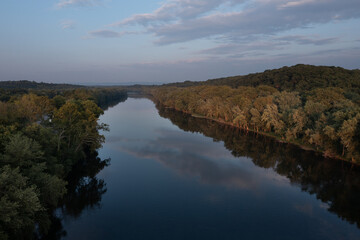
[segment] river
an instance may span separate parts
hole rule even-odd
[[[104,168],[95,176],[83,178],[84,187],[73,190],[82,196],[83,201],[77,200],[56,211],[61,221],[63,239],[154,239],[158,240],[195,239],[222,239],[226,240],[239,239],[284,239],[289,240],[302,239],[360,239],[359,225],[360,221],[360,172],[358,168],[346,163],[323,158],[315,153],[309,152],[256,135],[239,131],[229,126],[224,126],[205,119],[195,119],[168,109],[156,108],[153,102],[147,99],[130,98],[126,101],[108,109],[101,118],[102,122],[109,124],[111,130],[105,133],[106,141],[99,153],[101,159],[111,158],[110,165]]]

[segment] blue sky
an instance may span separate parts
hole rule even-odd
[[[360,67],[360,0],[187,0],[134,0],[130,1],[102,0],[43,0],[31,1],[20,0],[16,1],[0,1],[0,80],[18,80],[23,79],[48,82],[87,83],[158,83],[191,80],[197,81],[212,78],[244,74],[301,63],[319,65],[333,65],[353,69]]]

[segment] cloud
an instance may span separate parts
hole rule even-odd
[[[62,29],[71,29],[75,28],[76,23],[74,22],[76,21],[70,20],[64,20],[60,22],[60,25]]]
[[[321,0],[298,0],[296,1],[289,1],[279,6],[279,8],[295,7],[303,5],[313,4],[319,2],[321,2]],[[326,2],[326,0],[322,0],[324,2]]]
[[[336,38],[319,38],[309,37],[297,35],[289,35],[291,36],[275,37],[264,37],[260,40],[254,38],[251,40],[248,39],[244,40],[240,40],[232,42],[219,45],[215,47],[201,50],[196,52],[196,54],[206,55],[211,56],[219,56],[235,58],[241,58],[248,57],[261,56],[268,55],[277,51],[287,49],[289,44],[307,45],[326,46],[324,45],[333,44],[339,40]]]
[[[169,0],[164,3],[158,9],[151,13],[137,14],[128,18],[112,24],[112,26],[124,27],[134,25],[142,25],[148,32],[156,37],[156,44],[163,45],[189,41],[197,39],[219,36],[230,37],[239,36],[272,35],[284,31],[299,28],[303,28],[311,26],[315,24],[322,24],[331,22],[357,18],[360,18],[360,1],[356,0],[301,0],[297,1],[277,0],[196,0],[192,1],[188,0]]]
[[[83,37],[83,39],[101,38],[119,38],[125,35],[136,34],[138,34],[142,32],[127,31],[119,32],[111,30],[105,29],[99,29],[101,30],[96,30],[88,32],[88,35]]]
[[[308,203],[305,204],[295,204],[294,207],[296,210],[304,214],[309,216],[313,216],[313,211],[314,213],[313,207],[314,206]]]
[[[97,30],[89,32],[87,37],[84,38],[93,38],[97,37],[104,38],[117,38],[122,36],[126,33],[122,32],[118,32],[110,30]]]
[[[313,52],[314,55],[321,56],[325,55],[326,56],[331,56],[335,57],[339,55],[339,56],[344,55],[352,56],[356,56],[360,57],[360,47],[356,47],[352,48],[338,49],[334,49],[322,50]]]
[[[168,22],[181,19],[181,20],[192,19],[197,17],[203,14],[213,10],[220,6],[225,4],[232,5],[244,2],[244,0],[171,0],[164,3],[157,9],[152,13],[136,14],[130,17],[119,22],[113,24],[113,26],[133,25],[136,24],[147,26],[148,25],[157,24],[161,22]]]
[[[262,169],[255,167],[251,160],[245,157],[234,157],[223,145],[223,143],[213,143],[211,138],[204,138],[201,134],[192,135],[182,131],[166,129],[156,129],[157,137],[154,139],[148,139],[140,143],[134,144],[124,144],[117,145],[121,151],[138,157],[152,159],[175,171],[181,176],[194,177],[200,182],[204,184],[223,186],[229,188],[254,191],[262,184],[270,182],[279,186],[290,183],[286,177],[280,176],[273,171]]]
[[[268,41],[258,41],[256,42],[250,42],[238,44],[234,43],[220,45],[212,48],[202,50],[198,52],[199,54],[214,55],[225,55],[237,53],[242,52],[240,53],[250,52],[272,50],[278,50],[283,49],[283,45],[286,45],[282,42],[278,42],[280,41],[274,42]]]
[[[290,42],[294,42],[298,44],[305,45],[309,44],[321,46],[319,45],[326,45],[334,43],[338,41],[338,39],[336,38],[323,38],[321,39],[311,38],[304,36],[283,36],[285,37],[281,37],[277,38],[277,40],[284,41],[290,43]]]
[[[61,0],[55,5],[59,8],[63,8],[73,6],[92,6],[98,4],[99,0]]]

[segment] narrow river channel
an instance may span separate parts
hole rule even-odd
[[[224,240],[241,239],[274,239],[279,240],[314,239],[360,239],[360,206],[360,172],[358,168],[345,163],[323,158],[315,154],[262,137],[249,134],[203,119],[195,119],[167,109],[156,108],[153,102],[147,99],[131,98],[107,110],[101,118],[102,122],[109,124],[111,130],[105,133],[106,141],[99,153],[101,159],[111,158],[110,165],[104,168],[96,177],[96,183],[90,185],[94,188],[101,188],[95,201],[71,215],[59,209],[58,214],[62,220],[62,227],[66,235],[64,239],[137,239],[141,240],[214,239]]]

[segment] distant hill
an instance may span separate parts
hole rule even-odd
[[[311,90],[316,88],[333,87],[339,87],[345,89],[350,89],[360,94],[360,70],[348,70],[340,67],[326,66],[318,66],[299,64],[298,65],[271,70],[267,70],[261,73],[257,73],[240,76],[236,76],[214,79],[201,82],[196,82],[186,81],[182,83],[177,83],[167,84],[167,86],[174,86],[183,87],[201,85],[226,85],[235,88],[239,86],[251,86],[266,85],[271,86],[279,90],[296,91],[301,92]]]
[[[0,88],[9,90],[12,89],[32,89],[36,90],[43,89],[67,89],[80,88],[85,87],[80,85],[64,84],[57,84],[40,82],[40,83],[33,81],[23,80],[19,80],[21,81],[0,81]]]

